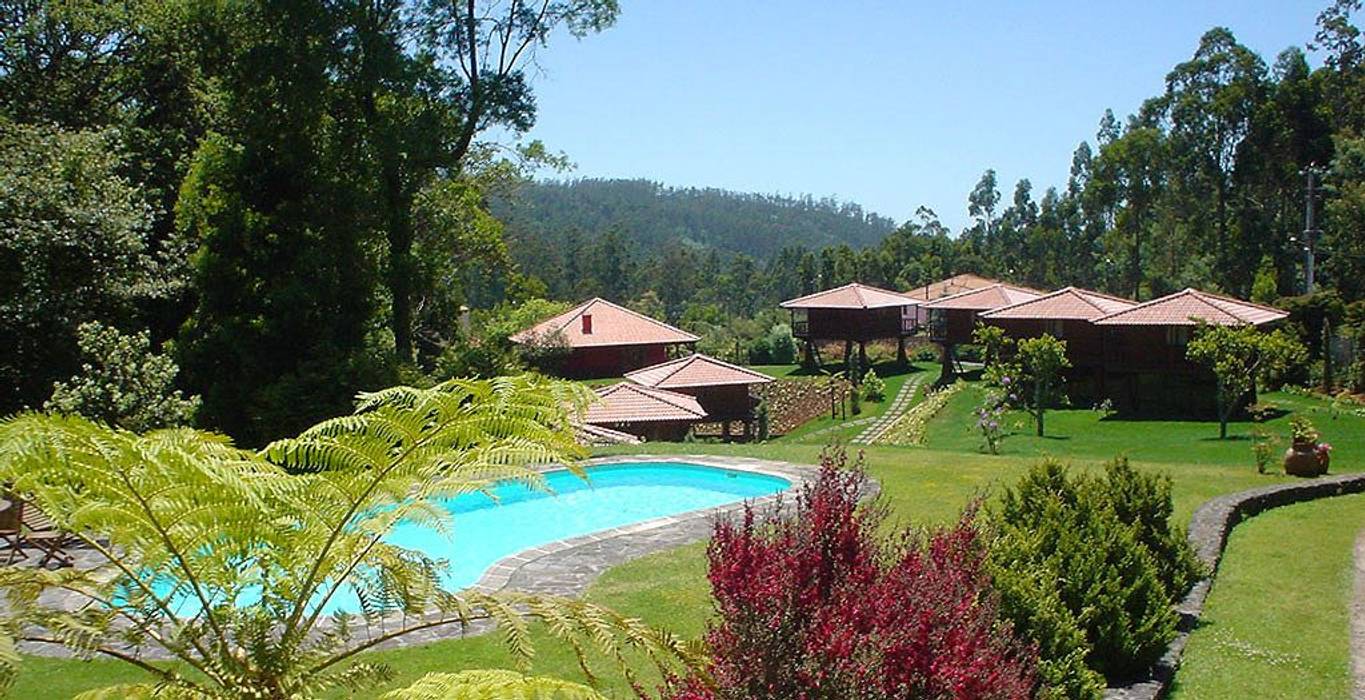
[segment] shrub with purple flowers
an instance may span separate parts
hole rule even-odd
[[[1000,390],[988,390],[985,394],[983,401],[975,410],[976,421],[975,425],[982,438],[981,450],[993,455],[999,454],[999,447],[1007,435],[1004,427],[1004,419],[1007,408],[1008,395]]]

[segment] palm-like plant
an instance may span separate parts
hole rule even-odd
[[[693,663],[697,649],[643,623],[579,601],[514,593],[449,592],[440,587],[441,562],[383,539],[402,520],[448,529],[449,514],[433,500],[483,490],[510,479],[544,489],[538,465],[580,457],[570,427],[571,412],[586,400],[584,389],[527,375],[482,381],[455,380],[430,389],[399,387],[360,396],[356,411],[254,452],[233,447],[225,437],[187,429],[163,430],[140,435],[73,417],[24,414],[0,423],[0,478],[100,556],[97,567],[54,571],[30,568],[0,569],[0,588],[10,602],[0,621],[9,638],[0,643],[0,671],[7,682],[18,668],[14,640],[61,644],[82,654],[119,658],[148,672],[147,686],[120,689],[120,694],[157,690],[174,696],[228,698],[299,698],[337,687],[366,688],[389,678],[390,670],[357,654],[414,631],[486,620],[498,624],[513,654],[530,658],[529,622],[542,620],[550,633],[572,645],[590,679],[583,639],[619,660],[628,647],[642,648],[658,664]],[[330,614],[329,604],[341,594],[359,599],[361,614]],[[144,651],[152,647],[194,671],[147,664]],[[54,603],[53,590],[76,605]]]

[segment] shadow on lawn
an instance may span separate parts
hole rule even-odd
[[[901,365],[894,361],[883,361],[885,362],[874,363],[871,368],[875,371],[878,376],[884,379],[891,377],[921,373],[927,371],[912,363]],[[832,362],[824,364],[817,368],[798,367],[789,372],[787,376],[828,376],[837,375],[845,370],[845,365],[841,362]]]

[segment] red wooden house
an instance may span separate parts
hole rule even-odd
[[[846,285],[781,302],[780,306],[791,311],[793,336],[806,342],[808,363],[813,361],[819,341],[844,341],[846,360],[854,343],[859,344],[862,366],[866,367],[866,342],[888,338],[898,341],[900,358],[904,360],[904,341],[917,330],[916,309],[920,302],[897,292],[858,283]]]
[[[945,297],[1002,283],[998,280],[984,277],[971,273],[963,273],[904,292],[904,295],[923,303],[936,300]],[[920,327],[927,327],[929,310],[921,305],[917,310],[917,320]]]
[[[1081,396],[1097,397],[1103,394],[1105,358],[1102,328],[1091,323],[1094,319],[1137,306],[1136,302],[1114,296],[1074,287],[1067,287],[1033,299],[980,313],[978,317],[983,324],[1001,327],[1010,338],[1017,340],[1037,337],[1047,334],[1066,342],[1068,358],[1072,366],[1066,374],[1075,399]]]
[[[719,421],[722,426],[722,436],[729,437],[730,422],[743,422],[745,435],[752,435],[757,400],[752,394],[752,387],[774,381],[771,376],[700,354],[694,354],[661,364],[627,373],[626,378],[640,385],[694,396],[705,411],[709,421]]]
[[[1212,402],[1210,371],[1186,358],[1187,345],[1197,324],[1267,326],[1283,320],[1289,314],[1279,309],[1193,289],[1181,291],[1098,317],[1092,321],[1103,332],[1104,368],[1109,381],[1108,391],[1129,407],[1140,408],[1140,404],[1165,403],[1185,409],[1205,407]]]
[[[600,298],[593,298],[568,311],[539,323],[510,337],[514,343],[525,345],[563,340],[570,352],[550,370],[563,376],[577,378],[620,376],[629,371],[667,361],[670,347],[690,346],[698,341],[700,337]]]
[[[589,406],[583,418],[583,423],[626,433],[648,440],[681,441],[693,424],[707,419],[707,414],[695,396],[623,382],[596,389],[598,400]]]
[[[995,309],[1037,299],[1045,293],[1040,291],[1006,283],[995,283],[988,286],[973,289],[921,304],[929,313],[928,333],[930,340],[950,346],[971,343],[979,314]]]

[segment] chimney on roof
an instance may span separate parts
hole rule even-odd
[[[592,322],[592,314],[584,314],[581,316],[582,330],[583,335],[591,335],[593,331]]]

